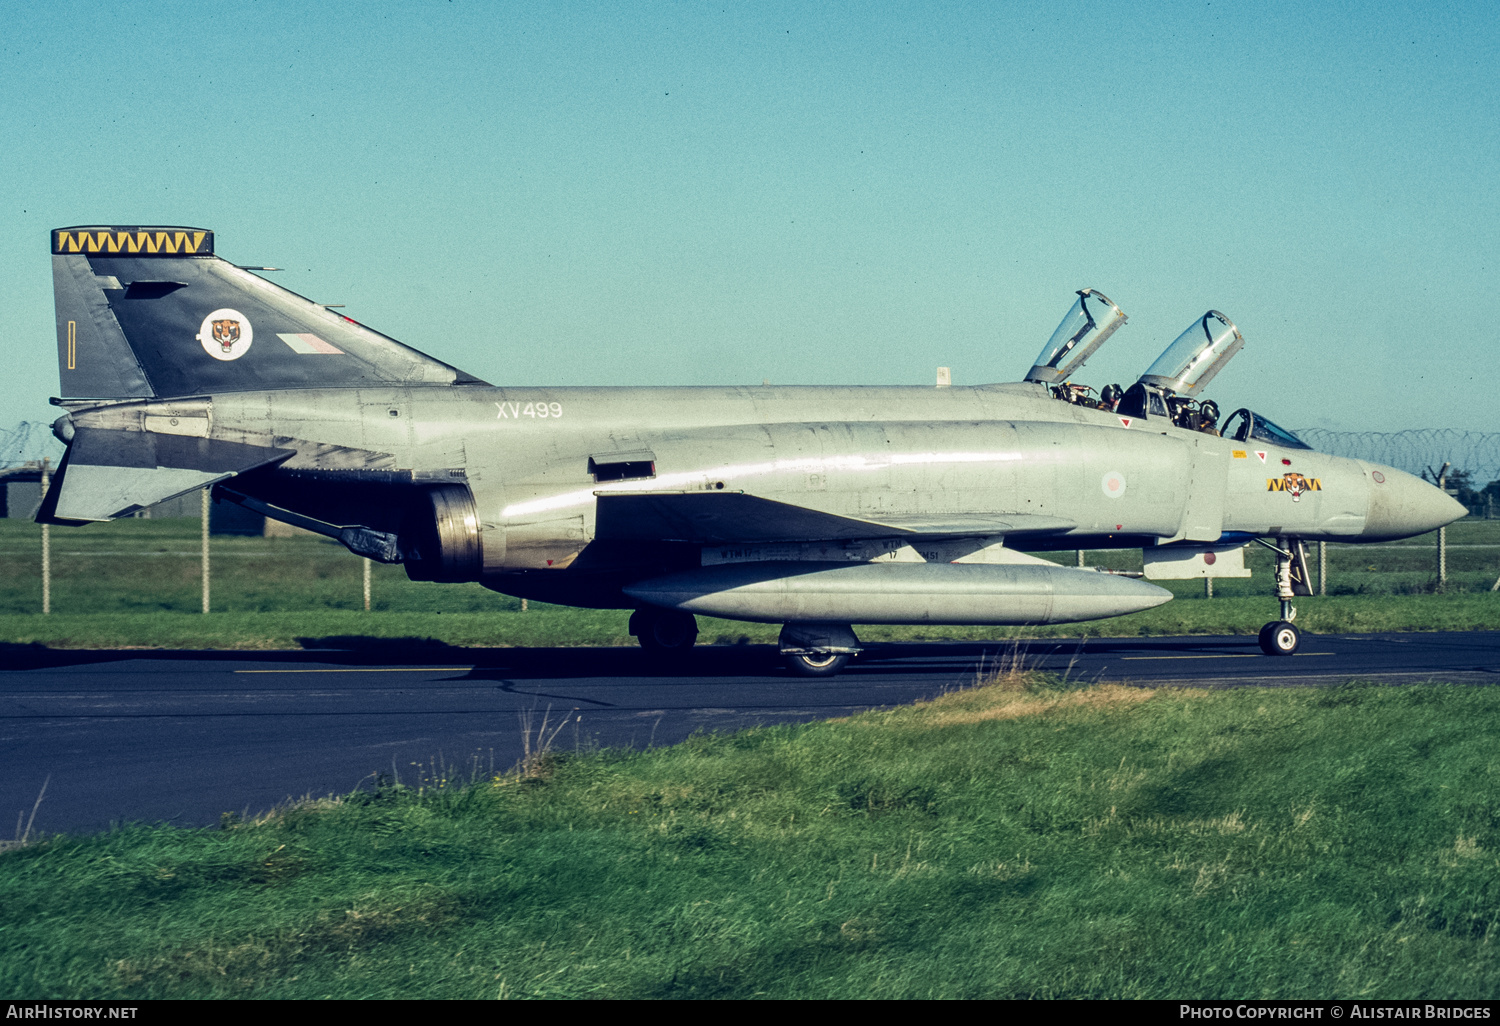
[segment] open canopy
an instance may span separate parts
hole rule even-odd
[[[1139,379],[1141,383],[1169,390],[1174,394],[1191,398],[1196,397],[1244,344],[1244,339],[1234,324],[1220,312],[1211,309],[1197,320],[1166,349]]]
[[[1067,380],[1128,318],[1111,300],[1095,290],[1084,289],[1077,292],[1077,298],[1042,350],[1025,380],[1032,382],[1051,384]]]

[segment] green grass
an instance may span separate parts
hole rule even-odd
[[[293,612],[186,613],[0,614],[0,644],[44,645],[55,648],[277,649],[353,648],[369,639],[404,639],[415,653],[424,645],[472,648],[509,647],[628,646],[636,643],[627,633],[628,611],[584,610],[535,604],[529,612],[507,611],[484,613],[364,612],[322,609]],[[865,642],[965,641],[1002,643],[1018,639],[1061,637],[1118,637],[1196,634],[1255,634],[1274,612],[1274,602],[1262,597],[1177,601],[1142,613],[1101,621],[1040,627],[889,626],[861,624],[856,631]],[[1453,631],[1500,629],[1500,595],[1486,593],[1418,596],[1336,597],[1298,600],[1298,624],[1313,633],[1351,633],[1412,630]],[[699,617],[699,644],[773,644],[780,626]]]
[[[463,783],[434,778],[294,807],[221,831],[133,826],[94,838],[57,838],[0,855],[0,990],[17,997],[940,997],[1495,998],[1500,992],[1500,691],[1443,686],[1314,690],[1156,691],[1009,680],[917,705],[835,721],[694,738],[671,748],[546,756],[527,773]]]
[[[517,600],[472,584],[450,585],[411,582],[400,567],[375,565],[372,577],[373,612],[362,612],[362,562],[338,545],[315,536],[283,539],[216,537],[213,541],[212,614],[202,615],[197,519],[133,520],[52,531],[53,615],[41,617],[40,528],[25,521],[0,521],[0,642],[76,647],[287,648],[328,645],[330,639],[361,637],[426,639],[455,646],[629,645],[626,611],[579,610],[534,603],[523,613]],[[1378,546],[1329,546],[1329,596],[1298,601],[1299,623],[1316,632],[1500,629],[1500,594],[1488,590],[1500,573],[1500,521],[1463,521],[1449,529],[1449,587],[1435,595],[1435,544],[1431,537]],[[1178,600],[1129,617],[1049,628],[861,627],[858,633],[867,641],[967,640],[988,641],[1025,637],[1254,633],[1273,615],[1270,554],[1252,545],[1247,556],[1254,578],[1216,581],[1215,599],[1205,601],[1201,582],[1165,582]],[[699,618],[703,643],[773,642],[777,627]],[[1140,550],[1087,553],[1088,564],[1139,570]],[[1058,562],[1071,563],[1073,552],[1051,554]]]
[[[201,614],[200,520],[193,518],[130,520],[51,530],[53,611],[72,614],[188,612]],[[331,540],[313,536],[282,538],[215,536],[212,540],[212,609],[224,613],[253,613],[310,610],[362,610],[362,560]],[[519,601],[472,584],[436,584],[410,581],[401,566],[372,565],[373,610],[380,612],[502,612],[519,610]],[[33,613],[41,609],[40,527],[24,521],[0,520],[0,613]]]

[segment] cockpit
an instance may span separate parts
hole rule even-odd
[[[1223,437],[1242,442],[1259,441],[1286,448],[1310,450],[1311,448],[1286,429],[1282,428],[1263,416],[1241,407],[1229,416],[1222,432]]]
[[[1047,386],[1054,397],[1073,404],[1111,411],[1122,417],[1147,420],[1159,418],[1186,429],[1218,435],[1219,407],[1212,401],[1198,398],[1203,390],[1245,343],[1235,324],[1219,311],[1209,310],[1179,335],[1128,390],[1112,383],[1095,397],[1090,386],[1075,384],[1067,379],[1127,318],[1120,308],[1094,289],[1079,290],[1078,297],[1041,352],[1026,380]],[[1243,409],[1231,416],[1233,430],[1278,432],[1277,444],[1308,448],[1291,434]],[[1244,415],[1243,424],[1233,419]]]

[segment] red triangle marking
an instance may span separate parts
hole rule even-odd
[[[1128,429],[1131,425],[1133,421],[1133,418],[1125,417],[1119,417],[1122,426]]]
[[[1267,455],[1267,451],[1255,451],[1255,454],[1263,464],[1266,462]]]

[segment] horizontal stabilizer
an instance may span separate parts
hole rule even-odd
[[[43,523],[105,521],[127,516],[139,510],[259,467],[286,459],[293,451],[202,438],[135,432],[78,429],[36,519]]]
[[[851,518],[738,492],[652,492],[648,493],[599,493],[596,537],[601,540],[665,540],[714,545],[732,543],[788,542],[869,539],[899,537],[959,537],[1016,533],[1060,533],[1075,526],[1068,521],[1042,516],[957,514],[872,520]]]

